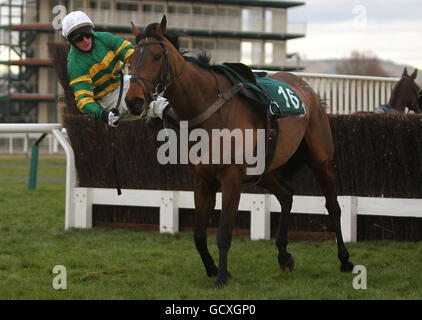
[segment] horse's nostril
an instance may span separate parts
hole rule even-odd
[[[128,107],[128,108],[133,115],[140,115],[142,112],[142,108],[144,104],[144,99],[143,99],[139,97],[132,97],[130,98],[126,97],[125,100],[126,104]]]

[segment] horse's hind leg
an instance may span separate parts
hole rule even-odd
[[[206,230],[208,225],[210,216],[214,210],[217,187],[206,182],[202,179],[196,176],[195,179],[195,188],[194,197],[196,212],[196,219],[194,237],[196,247],[200,255],[208,276],[210,277],[217,276],[218,270],[211,255],[208,250]]]
[[[290,253],[287,250],[287,242],[288,226],[293,200],[293,192],[290,185],[290,179],[285,179],[275,172],[270,175],[262,179],[259,185],[271,191],[278,200],[281,206],[281,215],[278,227],[278,232],[276,241],[276,245],[279,251],[278,256],[278,262],[281,269],[286,272],[290,272],[293,271],[294,265],[294,260]]]
[[[338,257],[341,263],[341,271],[353,271],[354,266],[349,260],[349,254],[345,246],[342,235],[340,217],[341,219],[341,210],[337,200],[337,196],[335,190],[335,177],[332,162],[328,161],[323,163],[315,164],[314,171],[319,179],[321,187],[326,199],[326,207],[329,213],[330,219],[333,225],[336,236],[338,248]]]

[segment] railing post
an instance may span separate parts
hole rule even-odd
[[[357,242],[357,196],[338,196],[338,200],[341,210],[341,226],[343,238],[344,242]]]
[[[179,219],[178,196],[178,191],[162,191],[160,198],[161,202],[160,209],[160,233],[169,233],[173,234],[179,231]]]
[[[251,202],[251,218],[250,235],[252,240],[270,240],[270,217],[271,199],[271,195],[267,194],[263,195],[256,195],[255,199]]]
[[[92,188],[75,188],[74,195],[74,223],[73,227],[78,228],[92,228]]]

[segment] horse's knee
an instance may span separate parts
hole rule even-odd
[[[224,251],[228,251],[231,245],[232,237],[232,231],[230,230],[221,230],[221,228],[218,232],[217,237],[217,245],[220,251],[222,250]]]

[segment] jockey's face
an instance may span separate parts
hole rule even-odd
[[[84,36],[82,40],[77,42],[75,42],[75,45],[79,50],[88,52],[89,51],[91,50],[92,46],[92,37],[87,38],[87,37]]]

